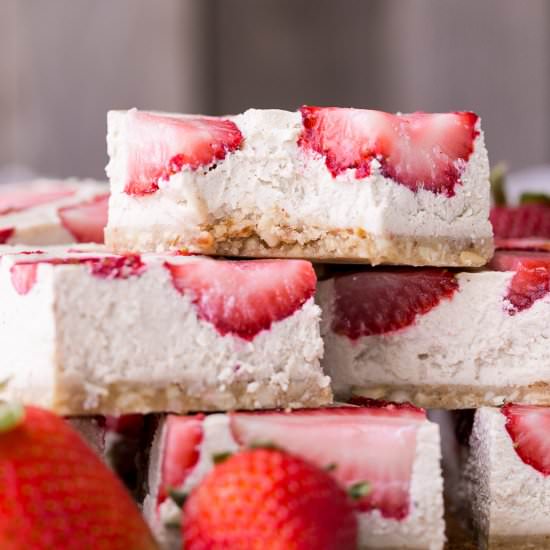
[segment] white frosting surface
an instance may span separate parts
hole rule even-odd
[[[250,110],[232,118],[244,136],[244,143],[241,149],[231,153],[211,171],[185,169],[160,184],[160,190],[144,197],[130,196],[123,192],[126,175],[126,112],[112,110],[108,116],[108,147],[110,158],[107,170],[112,190],[109,227],[128,227],[145,228],[157,225],[168,225],[188,236],[198,235],[200,225],[226,219],[239,223],[252,219],[256,221],[258,234],[272,247],[278,243],[277,226],[320,228],[325,231],[334,228],[360,228],[377,235],[411,235],[419,237],[489,238],[493,235],[488,219],[490,202],[488,178],[489,168],[482,130],[476,139],[474,148],[453,198],[423,190],[415,192],[381,175],[377,161],[372,162],[372,175],[357,180],[353,168],[333,179],[321,156],[305,152],[296,144],[302,128],[301,113],[278,110]]]
[[[418,316],[412,325],[390,333],[362,337],[355,341],[332,331],[334,292],[333,280],[319,282],[317,299],[323,310],[322,333],[325,342],[324,369],[332,377],[335,394],[345,394],[353,386],[395,385],[397,399],[400,386],[430,384],[441,385],[511,386],[531,384],[540,381],[550,382],[550,307],[550,294],[537,301],[530,307],[511,317],[505,310],[504,299],[514,272],[487,272],[458,273],[459,290],[449,299],[442,299],[438,305],[425,314]],[[486,396],[493,402],[502,402],[505,397],[513,401],[513,395],[491,395]]]

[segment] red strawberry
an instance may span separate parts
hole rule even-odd
[[[497,250],[514,250],[537,251],[543,251],[550,252],[550,239],[540,238],[530,238],[508,239],[503,239],[499,238],[495,240],[495,246]]]
[[[12,266],[10,270],[12,284],[17,293],[21,295],[26,295],[33,287],[36,282],[38,265],[37,261],[32,263],[17,263]]]
[[[163,453],[161,469],[161,483],[159,488],[158,499],[159,503],[166,499],[170,490],[180,488],[191,471],[198,461],[200,453],[200,445],[203,437],[202,422],[205,415],[187,416],[181,416],[169,415],[166,420],[164,432]]]
[[[357,547],[358,531],[357,520],[351,503],[346,493],[329,474],[302,459],[278,450],[268,449],[256,449],[238,453],[216,467],[191,494],[184,507],[182,532],[186,550],[230,549],[237,548],[243,550],[265,548],[273,550],[351,550]]]
[[[146,266],[142,261],[139,255],[116,256],[54,258],[18,261],[10,269],[12,283],[15,289],[19,294],[24,295],[28,293],[33,287],[36,282],[38,265],[41,264],[64,265],[87,264],[91,274],[98,277],[109,279],[128,278],[132,276],[139,276],[146,270]]]
[[[0,215],[4,215],[24,210],[73,195],[75,190],[62,185],[60,186],[50,186],[49,188],[35,189],[30,183],[27,189],[22,186],[15,188],[9,186],[4,190],[0,189]]]
[[[124,192],[133,195],[143,195],[156,192],[159,180],[165,180],[185,167],[194,170],[212,165],[240,147],[244,138],[233,121],[219,118],[199,116],[177,117],[134,111],[130,111],[127,116],[128,154],[127,166],[128,174]]]
[[[74,549],[94,548],[108,550],[153,549],[157,547],[138,509],[122,485],[74,430],[61,418],[50,412],[32,407],[24,408],[24,417],[17,422],[7,405],[3,405],[0,414],[0,547],[7,550],[27,549],[44,550],[53,548]]]
[[[522,267],[529,269],[546,266],[550,267],[550,253],[539,251],[517,250],[500,250],[495,252],[493,258],[486,268],[498,271],[514,271]]]
[[[494,235],[497,240],[497,247],[499,239],[517,239],[538,237],[536,238],[550,239],[550,206],[543,204],[527,204],[515,207],[496,206],[491,209],[490,216],[490,220],[493,226]]]
[[[346,488],[366,480],[371,488],[370,492],[359,501],[359,508],[364,511],[378,509],[385,518],[404,519],[409,513],[409,491],[414,459],[417,427],[427,418],[424,411],[411,406],[399,406],[369,401],[367,407],[347,407],[313,410],[302,410],[289,413],[236,413],[231,415],[231,425],[234,437],[240,444],[247,445],[270,442],[313,463],[322,468],[333,467],[331,473]]]
[[[497,251],[488,267],[498,271],[516,271],[511,281],[510,286],[505,297],[506,303],[506,309],[509,314],[513,315],[532,306],[534,302],[546,296],[550,290],[550,254],[542,252]]]
[[[550,290],[550,272],[548,267],[540,267],[531,269],[520,267],[513,278],[506,297],[508,304],[506,308],[509,314],[513,315],[532,306],[534,302],[546,296]]]
[[[63,227],[69,231],[78,242],[85,242],[104,243],[104,227],[107,225],[109,193],[96,196],[91,200],[72,205],[59,208],[58,213]]]
[[[11,238],[15,231],[15,228],[11,227],[8,228],[0,229],[0,244],[5,244]]]
[[[479,133],[476,127],[478,118],[474,113],[464,112],[440,114],[415,113],[407,115],[395,115],[377,111],[341,108],[324,108],[303,106],[301,110],[304,128],[299,139],[299,145],[324,156],[327,167],[335,177],[348,169],[356,169],[356,178],[362,178],[371,174],[371,162],[376,159],[380,163],[382,174],[404,185],[415,192],[421,188],[437,193],[453,196],[465,165],[473,151],[474,141]]]
[[[531,466],[546,476],[550,474],[550,407],[527,405],[507,404],[501,410],[506,417],[506,428],[513,442],[513,447],[522,461]]]
[[[438,269],[405,269],[401,270],[369,271],[335,277],[334,282],[335,299],[333,313],[332,330],[338,334],[345,335],[351,339],[356,339],[360,337],[381,334],[401,329],[412,324],[418,315],[425,314],[438,305],[442,299],[451,299],[458,286],[458,282],[452,273]]]
[[[224,335],[230,333],[251,341],[260,331],[269,329],[272,323],[283,319],[291,315],[313,296],[316,285],[316,275],[310,262],[297,260],[220,261],[198,257],[192,261],[179,264],[166,263],[176,289],[183,294],[189,293],[198,311],[198,316],[214,325],[220,334]]]

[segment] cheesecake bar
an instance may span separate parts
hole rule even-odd
[[[479,548],[493,550],[545,549],[550,547],[550,526],[548,522],[550,511],[550,457],[549,450],[550,408],[537,406],[508,404],[502,408],[483,407],[476,411],[469,443],[464,446],[464,459],[461,485],[453,494],[473,522],[477,535]]]
[[[0,398],[15,399],[53,409],[63,415],[119,414],[152,412],[318,406],[332,402],[329,381],[319,367],[323,346],[319,331],[320,310],[313,301],[316,279],[311,263],[301,260],[224,261],[201,257],[173,255],[115,255],[105,252],[91,252],[89,248],[44,248],[25,253],[1,249],[0,286],[3,298],[0,313],[2,361],[0,367]]]
[[[398,115],[368,110],[303,106],[298,112],[251,109],[239,115],[220,118],[143,112],[135,110],[108,112],[108,161],[107,172],[112,187],[106,241],[116,252],[184,250],[196,253],[248,257],[296,257],[322,261],[448,266],[481,266],[492,256],[493,244],[489,213],[490,202],[488,157],[478,116],[468,112]]]
[[[430,408],[474,408],[484,405],[499,405],[511,400],[534,404],[550,404],[550,255],[542,252],[498,252],[487,270],[457,273],[435,268],[372,269],[356,273],[340,274],[319,284],[317,299],[323,311],[322,332],[325,344],[323,367],[331,377],[336,397],[347,398],[351,393],[396,401],[408,401]]]
[[[149,492],[144,503],[144,511],[164,549],[181,548],[177,526],[181,519],[178,497],[186,494],[196,486],[219,458],[252,445],[271,444],[295,454],[331,471],[337,480],[347,489],[359,483],[368,482],[371,490],[357,501],[361,548],[407,548],[437,550],[443,548],[445,537],[444,532],[439,433],[437,425],[428,421],[424,411],[408,405],[395,405],[369,401],[362,407],[339,407],[288,412],[238,413],[190,416],[167,415],[160,423],[153,441],[149,471]]]
[[[87,180],[82,181],[73,179],[65,180],[41,179],[29,182],[5,184],[0,187],[0,243],[5,244],[49,245],[79,242],[87,242],[104,243],[103,231],[107,222],[109,187],[104,183]]]

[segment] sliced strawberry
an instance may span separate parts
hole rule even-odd
[[[382,174],[415,191],[423,188],[432,192],[453,196],[465,166],[474,148],[474,141],[478,135],[477,125],[478,117],[474,113],[464,112],[440,114],[415,113],[407,115],[395,115],[377,111],[341,108],[324,108],[304,106],[301,110],[304,128],[299,139],[299,146],[324,156],[327,167],[334,177],[350,169],[355,169],[356,178],[363,178],[371,174],[372,162],[376,159],[380,164]]]
[[[126,279],[130,277],[139,276],[145,272],[147,266],[142,260],[140,255],[131,254],[133,255],[115,256],[106,256],[94,258],[77,258],[77,263],[85,263],[89,266],[91,274],[98,277],[109,279]],[[68,263],[76,263],[72,261]]]
[[[113,279],[124,279],[134,276],[139,276],[146,270],[146,266],[142,261],[140,255],[122,256],[78,257],[41,259],[18,261],[10,269],[12,283],[15,289],[19,294],[24,295],[28,293],[33,287],[36,282],[37,274],[38,264],[66,265],[87,264],[91,274],[100,278]]]
[[[241,146],[243,137],[235,123],[226,119],[199,116],[175,117],[136,111],[130,111],[127,116],[128,154],[127,177],[125,192],[132,195],[145,195],[155,192],[158,188],[159,180],[165,180],[186,167],[192,170],[209,167],[225,158],[227,154],[233,152]]]
[[[107,223],[109,194],[107,193],[95,197],[91,200],[68,206],[57,209],[63,227],[68,230],[78,242],[85,242],[104,243],[104,229]]]
[[[72,196],[76,190],[63,186],[51,186],[40,189],[33,188],[33,184],[29,184],[27,189],[22,186],[15,188],[9,186],[4,190],[0,189],[0,215],[4,215],[25,210],[29,208],[37,206],[67,197]]]
[[[21,295],[26,295],[33,287],[36,282],[38,263],[15,263],[10,269],[11,278],[12,284],[17,293]]]
[[[289,413],[279,412],[253,413],[231,413],[231,428],[236,441],[243,445],[271,443],[314,463],[323,468],[329,467],[334,476],[346,487],[365,480],[371,485],[371,491],[359,501],[359,508],[364,511],[378,509],[385,518],[403,519],[408,515],[410,503],[409,491],[416,446],[417,427],[426,419],[425,412],[414,408],[394,406],[389,404],[379,406],[374,401],[367,407],[344,407],[314,410],[302,410]]]
[[[332,329],[336,333],[354,340],[360,337],[386,333],[404,328],[412,324],[418,315],[425,314],[438,305],[442,299],[451,299],[458,286],[458,282],[453,274],[441,269],[406,269],[402,270],[374,270],[334,277],[334,299]]]
[[[516,207],[496,206],[491,209],[490,216],[490,220],[493,226],[494,235],[496,239],[512,239],[535,238],[550,239],[550,206],[543,204],[527,204]]]
[[[170,489],[181,488],[186,478],[197,463],[200,455],[200,446],[203,436],[203,430],[202,426],[204,415],[188,416],[181,416],[169,415],[165,420],[163,450],[161,470],[161,479],[158,496],[158,503],[163,502],[167,497]]]
[[[514,250],[537,251],[543,251],[550,252],[550,239],[542,238],[529,238],[507,239],[497,238],[495,241],[495,248],[498,250]]]
[[[230,333],[251,341],[260,331],[269,329],[272,323],[283,319],[291,315],[313,296],[316,285],[316,275],[310,262],[299,260],[220,261],[198,257],[192,261],[180,264],[164,263],[171,274],[175,288],[182,294],[189,294],[197,309],[199,318],[212,323],[221,335]]]
[[[4,244],[11,238],[15,231],[15,228],[11,227],[8,228],[0,229],[0,244]]]
[[[506,428],[513,442],[514,449],[523,462],[531,466],[546,476],[550,475],[550,408],[542,406],[507,404],[501,410],[506,418]]]
[[[513,277],[510,287],[506,296],[506,310],[510,315],[514,315],[519,312],[531,307],[534,302],[545,297],[550,290],[550,271],[548,267],[526,268],[521,266]]]
[[[519,250],[500,250],[495,252],[493,258],[486,268],[497,271],[514,271],[518,269],[522,266],[527,269],[547,266],[550,267],[550,253],[541,251]]]
[[[497,251],[488,268],[500,271],[516,271],[512,279],[505,298],[505,308],[509,315],[513,315],[531,307],[534,302],[545,297],[550,291],[550,254],[542,252],[520,251]]]

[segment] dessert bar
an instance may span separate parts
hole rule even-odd
[[[356,273],[341,274],[319,283],[317,299],[323,310],[322,333],[325,345],[323,368],[331,376],[336,397],[346,398],[352,393],[395,401],[410,401],[418,405],[433,408],[474,408],[484,405],[499,405],[511,400],[535,404],[550,404],[550,349],[548,345],[550,317],[550,255],[544,253],[503,251],[497,253],[487,270],[459,273],[433,268],[373,269]]]
[[[160,251],[184,249],[195,253],[251,257],[296,257],[322,261],[449,266],[481,266],[490,258],[493,248],[492,231],[489,219],[489,163],[478,116],[469,112],[398,115],[368,110],[303,106],[298,112],[250,109],[243,114],[222,118],[142,112],[135,109],[108,113],[108,174],[112,190],[106,240],[117,251]]]
[[[107,220],[109,191],[107,184],[88,180],[78,180],[74,179],[64,180],[40,179],[29,182],[3,184],[0,188],[0,243],[9,244],[48,245],[78,242],[87,242],[104,243],[103,233]]]
[[[144,511],[164,548],[177,548],[181,512],[177,503],[178,497],[192,490],[212,467],[227,454],[249,446],[274,445],[330,470],[341,484],[350,489],[368,481],[370,490],[356,501],[359,518],[360,544],[362,548],[387,548],[442,549],[444,542],[443,506],[439,435],[438,426],[427,420],[424,411],[408,405],[395,405],[366,401],[366,407],[339,407],[288,412],[268,412],[183,416],[168,415],[160,423],[153,441],[149,471],[149,492],[144,504]]]
[[[104,252],[92,252],[90,247],[56,248],[19,252],[6,247],[1,251],[0,278],[3,300],[0,310],[0,346],[4,353],[0,367],[0,397],[41,405],[66,415],[117,414],[157,411],[221,410],[282,407],[319,406],[332,402],[329,380],[322,372],[319,363],[323,348],[319,332],[320,310],[313,302],[316,280],[311,263],[301,260],[220,261],[203,257],[168,255],[119,256]]]

